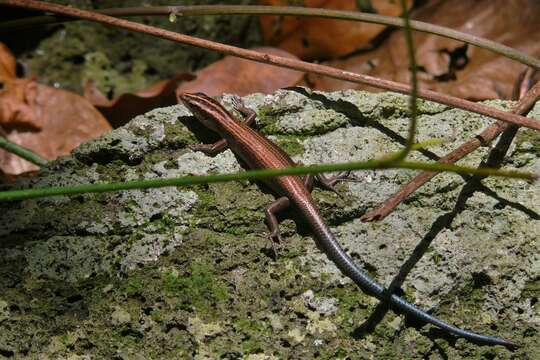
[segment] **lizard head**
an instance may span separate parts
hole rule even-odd
[[[182,93],[178,94],[178,98],[193,114],[204,126],[214,131],[219,133],[220,124],[219,119],[228,119],[228,113],[219,102],[202,93]]]

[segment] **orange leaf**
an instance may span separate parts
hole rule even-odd
[[[525,65],[477,47],[465,45],[461,42],[429,34],[414,32],[414,38],[416,62],[419,68],[418,75],[420,87],[471,100],[481,100],[511,97],[514,83]],[[503,0],[484,0],[470,1],[450,0],[444,1],[432,0],[412,13],[414,19],[436,24],[490,39],[521,50],[530,55],[540,56],[540,34],[537,30],[540,11],[540,3],[535,0],[518,0],[510,2]],[[337,68],[406,83],[410,81],[409,66],[403,32],[397,30],[380,47],[373,51],[354,56],[344,60],[334,60],[326,64]],[[363,89],[369,88],[361,85],[309,74],[307,82],[318,90],[328,91],[354,88]]]
[[[33,104],[35,100],[36,90],[36,82],[26,79],[3,80],[3,87],[0,91],[0,127],[6,131],[16,128],[20,130],[33,131],[39,131],[43,125],[43,120],[35,111]]]
[[[387,26],[358,22],[310,17],[274,16],[260,16],[261,27],[265,41],[269,44],[283,49],[305,60],[336,58],[350,53],[356,50],[368,47],[370,41],[382,32]],[[306,7],[358,11],[356,1],[350,0],[303,0],[302,5]],[[403,12],[399,1],[387,0],[371,0],[371,4],[378,14],[384,15],[397,16]],[[278,6],[294,5],[295,2],[284,0],[259,0],[259,4]],[[409,7],[413,4],[413,0],[407,0]]]
[[[0,43],[0,82],[9,79],[14,79],[16,76],[16,59],[7,47],[2,43]]]
[[[197,72],[197,78],[192,81],[181,84],[177,89],[177,93],[190,92],[202,92],[210,96],[216,96],[226,92],[244,96],[253,92],[270,93],[280,88],[295,85],[301,80],[303,73],[296,71],[270,65],[255,62],[231,56],[227,56]],[[291,58],[297,57],[279,49],[267,47],[254,49],[261,52]]]
[[[115,98],[111,100],[107,98],[96,88],[92,82],[87,82],[84,86],[84,95],[108,120],[113,127],[116,128],[125,124],[134,117],[158,107],[170,106],[177,103],[175,94],[175,90],[180,82],[194,79],[194,76],[190,74],[181,74],[173,76],[169,79],[161,81],[146,89],[133,93],[127,93]]]
[[[14,127],[27,129],[29,131],[36,131],[42,128],[42,123],[40,119],[29,105],[33,100],[35,93],[33,84],[30,80],[20,79],[16,79],[16,61],[14,56],[4,44],[0,43],[0,128],[6,130]]]
[[[51,160],[63,155],[69,154],[71,150],[86,140],[95,138],[111,130],[111,126],[95,108],[84,98],[76,94],[67,91],[46,86],[30,81],[30,86],[34,94],[32,100],[28,105],[33,112],[38,115],[44,125],[40,132],[30,132],[14,129],[8,133],[7,138],[11,141],[32,150],[47,159]],[[0,150],[0,166],[6,174],[18,174],[38,169],[35,165],[30,163],[13,154]]]
[[[47,159],[51,160],[63,155],[67,155],[71,150],[82,142],[108,132],[111,128],[109,124],[103,117],[87,100],[71,92],[42,85],[30,79],[16,79],[16,60],[7,48],[0,42],[0,82],[3,86],[0,90],[0,133],[12,142],[30,149]],[[37,166],[11,153],[0,149],[0,172],[11,175],[24,173],[38,169]]]

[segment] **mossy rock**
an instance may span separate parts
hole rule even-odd
[[[415,263],[402,287],[405,298],[456,326],[516,340],[524,346],[513,352],[501,347],[480,346],[439,333],[435,328],[410,322],[390,311],[372,332],[362,333],[358,328],[373,314],[378,302],[364,294],[338,272],[314,244],[305,223],[291,210],[282,224],[283,243],[277,246],[277,258],[267,237],[263,210],[275,197],[251,181],[69,196],[0,203],[0,356],[18,358],[81,358],[164,359],[191,358],[260,359],[265,358],[452,359],[538,359],[540,252],[540,183],[491,177],[475,185],[454,174],[440,174],[380,223],[362,223],[357,217],[386,198],[417,173],[403,170],[357,172],[353,176],[356,181],[338,185],[343,197],[318,189],[313,194],[337,239],[363,269],[383,284],[388,284],[407,261]],[[263,121],[256,124],[284,146],[298,162],[306,164],[370,159],[401,148],[409,123],[405,96],[351,91],[309,94],[302,88],[267,95],[255,94],[245,98],[246,106],[264,110]],[[186,148],[209,134],[191,134],[187,126],[194,120],[182,105],[153,110],[105,136],[82,145],[70,155],[51,163],[34,178],[2,186],[2,190],[21,188],[146,179],[240,171],[241,165],[229,150],[213,158]],[[418,140],[446,139],[451,129],[459,129],[456,138],[410,156],[425,161],[444,154],[491,123],[491,119],[423,101],[420,110]],[[526,151],[536,143],[527,130],[520,131],[503,167],[540,172],[538,153]],[[476,167],[490,150],[483,147],[460,163]],[[295,135],[282,133],[283,128],[294,129]],[[496,101],[495,105],[507,109],[509,104]]]

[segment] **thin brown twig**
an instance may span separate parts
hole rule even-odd
[[[166,15],[175,14],[179,16],[218,15],[239,15],[243,14],[254,15],[273,15],[312,16],[321,18],[357,21],[404,28],[405,25],[402,18],[365,12],[288,6],[225,5],[219,5],[159,6],[128,7],[107,9],[98,9],[94,11],[109,16],[119,17],[149,15]],[[444,37],[467,43],[496,53],[535,68],[540,68],[540,60],[519,50],[488,39],[442,26],[415,20],[410,20],[410,28],[413,30]],[[0,31],[14,31],[25,28],[78,20],[61,16],[46,15],[13,20],[0,23]]]
[[[360,219],[363,221],[380,221],[390,214],[396,206],[431,179],[439,173],[428,171],[424,171],[415,177],[408,183],[386,200],[377,208],[364,214]],[[442,158],[437,162],[447,164],[453,164],[481,146],[489,143],[503,132],[515,132],[516,128],[515,125],[498,121],[484,130],[480,134],[473,137],[463,144]],[[513,113],[523,115],[528,112],[540,97],[540,82],[538,82],[528,91],[523,96],[513,110]]]
[[[299,60],[281,57],[240,48],[169,31],[163,29],[108,16],[89,11],[54,4],[31,0],[0,0],[0,4],[36,10],[40,10],[88,20],[144,33],[158,37],[220,52],[226,54],[264,63],[317,74],[334,78],[367,85],[409,95],[412,88],[408,85],[370,76],[337,69],[327,66],[309,63]],[[499,110],[485,105],[472,102],[433,91],[418,89],[418,96],[422,98],[476,113],[507,122],[537,130],[540,130],[540,121]]]

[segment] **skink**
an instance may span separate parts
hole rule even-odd
[[[338,243],[323,219],[311,196],[309,189],[312,183],[312,176],[281,176],[272,178],[266,178],[261,181],[280,196],[266,211],[266,218],[273,238],[279,238],[278,222],[274,214],[292,205],[310,225],[317,245],[338,268],[345,275],[350,278],[365,292],[382,301],[388,301],[393,308],[415,319],[432,324],[447,332],[460,336],[476,343],[490,345],[501,345],[512,348],[518,346],[515,342],[492,336],[479,334],[456,327],[436,318],[394,294],[390,294],[357,266]],[[255,113],[237,101],[234,108],[247,117],[244,122],[239,121],[218,102],[202,93],[184,93],[178,95],[179,99],[204,126],[220,135],[221,140],[211,145],[195,145],[192,149],[201,150],[209,154],[215,154],[228,147],[251,169],[280,168],[294,166],[294,162],[282,149],[250,127],[255,118]],[[332,181],[328,181],[323,177],[318,178],[329,189],[332,185]]]

